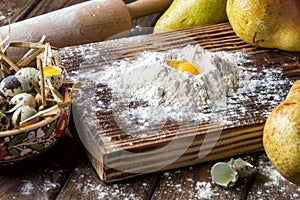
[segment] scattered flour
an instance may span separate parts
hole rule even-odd
[[[52,182],[48,180],[45,180],[42,184],[38,184],[38,185],[33,183],[29,180],[23,180],[23,182],[20,189],[20,194],[27,196],[28,196],[39,193],[44,196],[43,197],[43,198],[48,199],[47,194],[50,190],[57,189],[60,187],[60,184],[55,182]]]
[[[269,165],[265,166],[263,170],[264,174],[268,177],[268,181],[264,183],[264,186],[268,187],[272,187],[276,186],[278,187],[282,181],[285,181],[284,177],[282,177],[282,175],[272,166]]]
[[[220,191],[221,191],[220,187],[212,185],[211,183],[203,180],[198,179],[194,177],[187,177],[182,175],[182,171],[178,170],[179,171],[169,172],[165,172],[163,175],[163,180],[165,181],[161,181],[160,186],[161,190],[157,190],[158,192],[153,195],[158,196],[166,199],[171,196],[167,196],[173,193],[172,197],[176,197],[176,199],[182,199],[205,200],[214,199],[219,196]],[[165,195],[160,193],[162,192],[160,191],[165,191]],[[189,169],[192,170],[193,172],[193,169]],[[195,173],[197,173],[196,170]]]
[[[48,191],[55,188],[59,188],[60,186],[60,184],[58,183],[52,182],[48,180],[46,180],[43,182],[42,189],[44,191]]]
[[[205,68],[201,69],[205,75],[197,77],[172,69],[162,63],[167,59],[179,59],[184,58],[192,62],[192,56],[179,54],[180,50],[176,50],[165,52],[144,52],[134,59],[125,59],[112,63],[103,63],[102,57],[97,63],[97,58],[102,55],[87,55],[79,70],[73,75],[74,81],[86,81],[90,84],[84,84],[81,89],[85,92],[85,97],[81,102],[77,102],[81,113],[90,125],[94,127],[90,130],[94,131],[95,127],[99,127],[97,117],[113,115],[115,121],[120,129],[134,137],[146,138],[152,129],[161,129],[168,120],[179,122],[184,120],[200,122],[207,122],[221,116],[222,122],[225,126],[240,126],[264,121],[272,109],[284,99],[292,82],[282,77],[282,70],[262,67],[243,67],[251,57],[247,57],[241,52],[234,53],[222,52],[203,52],[199,48],[200,54],[208,55],[209,60],[201,61],[205,63],[212,64],[211,71]],[[195,181],[191,178],[187,177],[185,182],[179,183],[168,177],[165,186],[170,192],[179,191],[183,198],[188,196],[192,199],[210,199],[218,197],[220,190],[209,182],[201,181]],[[109,195],[125,197],[131,199],[139,199],[133,194],[126,194],[115,186],[113,192],[102,187],[89,182],[77,188],[89,196],[93,193],[97,199],[103,199]],[[105,123],[99,125],[103,131],[95,136],[97,140],[102,141],[109,140],[111,127],[110,118],[104,118]],[[277,173],[271,171],[267,176],[271,179],[263,183],[268,188],[276,187],[281,180]],[[268,191],[259,191],[252,196],[266,197]],[[190,186],[193,193],[187,195],[186,185]],[[298,199],[299,191],[294,193],[292,199]],[[216,88],[216,94],[212,93],[212,88]],[[210,88],[206,88],[206,84],[212,84]],[[266,174],[271,168],[266,167]],[[170,177],[169,172],[163,175]],[[203,78],[215,74],[210,78]],[[160,139],[165,136],[160,134]],[[280,190],[285,189],[278,186]],[[217,106],[213,104],[217,101]]]
[[[248,195],[248,199],[251,200],[255,200],[274,199],[274,196],[277,196],[279,200],[280,199],[299,200],[300,194],[300,186],[298,186],[287,181],[274,167],[269,160],[266,155],[261,155],[259,159],[257,166],[257,171],[256,181],[252,187],[253,190],[250,191]],[[264,188],[264,190],[260,190],[259,188]]]
[[[141,200],[145,198],[140,194],[135,191],[146,191],[150,190],[151,184],[147,183],[144,183],[140,185],[137,185],[133,182],[132,184],[131,182],[118,184],[119,183],[111,184],[106,184],[100,181],[95,174],[91,167],[87,169],[83,175],[82,171],[77,168],[75,170],[76,173],[80,173],[81,175],[77,174],[76,178],[70,180],[74,185],[74,189],[79,193],[82,199],[93,199],[97,200],[110,199],[135,200]],[[138,189],[135,187],[139,187]]]
[[[31,194],[35,188],[31,182],[29,181],[27,181],[23,183],[21,189],[20,193],[23,195],[31,195]]]
[[[188,46],[181,49],[176,49],[164,52],[145,51],[140,54],[135,58],[127,58],[110,63],[104,62],[105,58],[100,53],[96,55],[85,55],[85,60],[81,64],[79,69],[72,74],[73,81],[79,81],[87,83],[80,86],[85,98],[75,103],[74,107],[78,107],[83,117],[89,120],[90,131],[99,126],[97,116],[113,115],[115,121],[121,130],[135,137],[145,137],[145,133],[153,131],[153,127],[162,128],[168,121],[205,123],[216,122],[228,127],[263,122],[273,108],[284,99],[292,82],[282,77],[282,70],[260,67],[244,67],[245,63],[249,62],[250,57],[241,52],[230,53],[226,52],[209,52],[198,46]],[[201,68],[202,74],[195,76],[179,71],[167,66],[166,61],[172,59],[185,59],[194,63]],[[108,124],[103,124],[103,129]]]
[[[206,182],[197,182],[196,187],[197,193],[195,197],[198,199],[211,199],[212,196],[216,195],[213,191],[211,184],[212,183]]]

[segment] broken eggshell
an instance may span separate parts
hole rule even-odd
[[[45,84],[51,87],[52,86],[56,89],[58,90],[62,85],[64,80],[64,77],[62,69],[56,66],[45,66],[43,69],[44,74]],[[39,80],[41,79],[41,75],[39,72]],[[41,85],[40,81],[39,84]]]
[[[217,163],[211,168],[211,172],[212,180],[217,184],[226,188],[234,186],[234,185],[239,177],[248,177],[252,175],[256,170],[256,169],[253,165],[246,161],[240,158],[236,159],[232,159],[228,162],[221,162]]]
[[[247,162],[240,158],[236,159],[234,159],[232,158],[228,163],[231,167],[233,169],[238,172],[240,177],[248,177],[252,175],[256,170],[256,168],[248,162]]]
[[[239,177],[239,176],[238,172],[237,172],[231,168],[230,164],[229,164],[225,162],[218,162],[211,168],[211,172],[212,180],[217,184],[226,188],[228,188],[234,186],[237,181]]]

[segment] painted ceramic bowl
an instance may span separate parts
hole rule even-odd
[[[40,121],[30,125],[21,128],[5,131],[0,132],[0,165],[5,165],[12,164],[29,159],[35,157],[44,152],[50,148],[59,141],[68,125],[69,121],[71,105],[70,103],[69,105],[61,109],[59,113],[53,116],[44,118]]]

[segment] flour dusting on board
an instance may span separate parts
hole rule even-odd
[[[130,96],[137,99],[145,101],[152,106],[166,106],[181,107],[198,108],[224,98],[235,89],[239,87],[239,79],[244,77],[243,70],[232,60],[223,58],[217,54],[211,54],[199,46],[187,46],[187,47],[166,52],[152,52],[150,51],[141,53],[136,59],[127,59],[115,62],[111,64],[103,66],[103,70],[89,74],[88,76],[90,80],[97,80],[108,85],[112,89],[114,93],[121,94],[124,96]],[[194,64],[200,68],[201,74],[196,76],[189,73],[177,70],[167,65],[168,60],[186,60]],[[237,58],[234,60],[240,59],[238,62],[242,61],[242,53],[235,53],[232,57]],[[81,74],[81,78],[85,78],[86,74]]]
[[[81,89],[85,91],[86,98],[76,104],[85,108],[80,110],[91,119],[92,114],[104,115],[108,113],[112,113],[117,124],[124,132],[135,133],[135,135],[163,127],[167,121],[188,121],[205,122],[217,120],[226,127],[262,122],[276,105],[283,100],[291,84],[290,80],[282,78],[282,70],[260,67],[243,67],[252,58],[241,52],[230,53],[226,52],[210,52],[197,45],[189,45],[183,48],[170,50],[164,52],[144,51],[134,58],[126,58],[109,63],[103,62],[106,58],[100,53],[96,55],[85,55],[85,61],[81,63],[80,70],[72,75],[74,81],[82,81],[90,84],[84,84]],[[167,65],[167,60],[187,60],[200,68],[201,73],[196,76],[173,68]]]

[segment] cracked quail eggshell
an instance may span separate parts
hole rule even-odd
[[[237,172],[231,168],[230,164],[229,164],[225,162],[219,162],[212,166],[211,171],[211,176],[213,181],[217,184],[226,188],[228,188],[234,186],[237,181],[239,177],[239,176],[238,172]]]
[[[48,82],[48,80],[55,89],[59,89],[62,85],[63,84],[64,76],[62,72],[62,69],[58,67],[54,66],[48,66],[44,67],[44,75],[45,83],[47,86]],[[39,80],[41,77],[40,72],[39,74]],[[39,84],[41,84],[40,81]]]
[[[244,159],[239,158],[237,159],[232,159],[228,162],[231,166],[232,168],[238,172],[240,177],[248,177],[252,175],[256,170],[256,169],[253,165],[248,162],[243,160]]]

